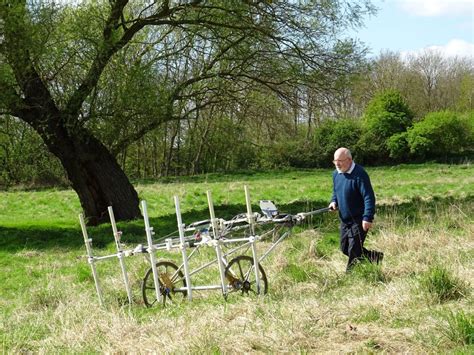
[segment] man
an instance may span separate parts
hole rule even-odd
[[[353,162],[351,152],[346,148],[343,147],[336,150],[333,162],[335,165],[336,169],[333,173],[333,193],[329,208],[332,210],[339,210],[339,216],[341,221],[340,230],[340,243],[341,251],[349,257],[346,271],[348,271],[354,266],[356,262],[364,258],[370,261],[379,263],[383,257],[383,253],[375,251],[370,251],[363,247],[366,236],[373,223],[375,211],[375,195],[368,175],[364,169],[359,165]]]

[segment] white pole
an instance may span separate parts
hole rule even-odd
[[[251,239],[252,253],[254,264],[255,278],[257,286],[257,292],[260,293],[260,281],[258,263],[258,259],[256,247],[256,243],[254,223],[255,221],[251,206],[249,189],[247,185],[244,186],[247,210],[247,214],[248,222],[250,226]]]
[[[182,218],[180,209],[180,205],[178,196],[174,196],[174,199],[176,211],[178,227],[180,240],[180,246],[182,253],[183,262],[183,266],[184,270],[188,296],[188,300],[192,301],[192,289],[190,275],[189,276],[188,260],[186,250],[185,238],[184,225],[182,222]]]
[[[254,261],[255,275],[257,289],[257,293],[260,294],[260,280],[258,264],[259,260],[258,259],[256,247],[256,239],[255,237],[251,237],[252,239],[251,244],[253,260]]]
[[[146,201],[142,200],[142,207],[146,233],[148,245],[147,251],[148,251],[150,258],[151,268],[152,268],[154,284],[157,302],[159,303],[161,302],[161,298],[159,282],[158,271],[156,267],[156,261],[154,253],[155,249],[153,245],[152,235],[154,234],[153,229],[150,225],[147,210],[147,206]]]
[[[247,210],[247,216],[248,222],[250,226],[250,234],[253,236],[255,234],[254,223],[255,222],[250,201],[250,197],[249,190],[247,185],[244,186],[245,195]]]
[[[217,219],[216,219],[211,191],[208,190],[207,193],[209,210],[210,212],[211,221],[213,229],[213,235],[215,243],[216,254],[220,276],[222,288],[223,295],[226,296],[227,294],[227,285],[225,276],[225,272],[222,255],[221,241],[219,239],[219,233],[217,223]]]
[[[91,267],[94,280],[97,294],[99,299],[99,303],[102,307],[104,304],[102,294],[99,282],[95,264],[95,260],[93,256],[92,249],[92,239],[89,238],[88,235],[84,219],[84,215],[81,213],[79,216],[80,223],[82,231],[87,252],[88,256],[88,261]]]
[[[117,229],[116,223],[114,215],[112,206],[109,206],[108,209],[109,214],[115,240],[118,253],[117,256],[119,259],[120,264],[123,276],[125,286],[130,305],[132,302],[132,295],[131,291],[128,277],[124,260],[124,254],[121,246],[120,239],[121,233]]]

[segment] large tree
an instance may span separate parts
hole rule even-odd
[[[345,73],[363,53],[356,43],[339,35],[347,27],[360,25],[362,16],[373,11],[368,1],[315,0],[311,1],[269,1],[218,0],[132,1],[123,0],[68,2],[59,3],[18,0],[0,3],[0,68],[1,114],[13,116],[28,123],[41,137],[50,151],[60,160],[91,224],[98,224],[106,219],[107,205],[113,205],[116,219],[125,220],[140,216],[138,195],[114,157],[124,147],[164,122],[188,118],[208,105],[238,96],[239,92],[252,85],[261,85],[282,95],[304,84],[312,83],[319,87],[329,84],[338,73]]]

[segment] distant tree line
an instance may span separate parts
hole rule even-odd
[[[132,80],[138,87],[123,87],[124,92],[115,93],[109,98],[117,108],[111,115],[130,115],[128,127],[111,127],[101,132],[101,137],[107,144],[128,176],[134,179],[147,179],[173,175],[184,175],[214,172],[229,172],[250,169],[270,169],[286,167],[328,167],[335,149],[340,146],[350,147],[356,159],[366,165],[390,164],[435,160],[447,162],[474,158],[474,118],[473,113],[474,73],[472,60],[459,58],[447,59],[435,52],[428,51],[419,56],[403,59],[396,53],[384,53],[374,60],[360,64],[351,72],[339,77],[330,88],[319,89],[301,86],[278,92],[260,87],[250,86],[237,94],[229,84],[219,102],[195,110],[184,118],[161,124],[134,141],[120,141],[120,130],[134,130],[134,113],[127,113],[128,102],[138,100],[144,113],[152,115],[155,109],[140,94],[138,83],[146,79],[143,73],[116,79],[121,86]],[[0,160],[1,166],[0,185],[6,187],[18,184],[33,185],[67,185],[66,174],[56,157],[48,151],[38,134],[28,124],[5,114],[0,122]]]
[[[156,178],[162,176],[288,167],[329,167],[334,149],[342,145],[351,147],[357,160],[368,165],[430,160],[447,161],[454,158],[472,158],[474,148],[474,120],[472,107],[474,80],[472,61],[465,59],[446,59],[433,52],[427,52],[421,56],[403,60],[395,53],[384,53],[354,74],[350,73],[336,82],[331,90],[317,90],[301,87],[285,93],[285,100],[271,90],[251,88],[240,94],[234,101],[231,94],[225,102],[207,106],[184,119],[164,123],[134,142],[117,146],[116,128],[103,132],[104,138],[115,152],[118,160],[127,175],[133,178]],[[4,187],[19,184],[64,184],[66,180],[64,171],[55,157],[47,150],[39,136],[26,124],[10,116],[5,116],[0,123],[0,160],[2,167],[0,182]],[[131,96],[139,92],[124,93],[123,101],[131,100]],[[115,98],[117,105],[126,106],[119,98]]]

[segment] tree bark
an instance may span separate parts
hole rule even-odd
[[[139,208],[139,200],[136,191],[115,159],[104,145],[85,129],[80,128],[80,132],[75,131],[73,135],[67,133],[64,127],[57,126],[53,134],[42,129],[36,129],[43,138],[51,152],[60,159],[71,183],[78,196],[89,225],[96,225],[109,221],[108,206],[113,206],[115,220],[129,220],[139,218],[141,214]]]
[[[113,206],[116,220],[128,220],[141,217],[138,195],[114,157],[104,145],[98,140],[85,128],[77,124],[77,120],[57,108],[43,83],[34,71],[30,71],[27,90],[29,94],[22,100],[22,104],[15,107],[12,111],[13,115],[29,123],[41,137],[51,152],[59,158],[68,176],[73,188],[77,193],[89,225],[96,225],[108,221],[108,215],[107,206]]]

